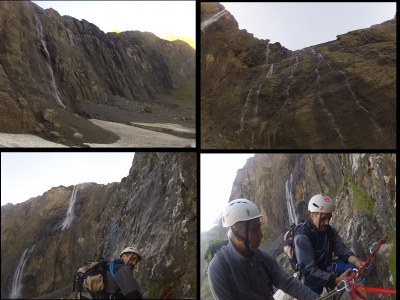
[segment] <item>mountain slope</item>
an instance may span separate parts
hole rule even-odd
[[[19,204],[2,206],[1,223],[2,266],[1,271],[1,295],[3,299],[9,296],[16,268],[24,250],[34,246],[22,275],[22,297],[42,297],[47,294],[54,298],[67,297],[71,292],[72,277],[84,262],[102,257],[109,259],[118,259],[120,251],[129,245],[135,245],[143,253],[143,259],[134,270],[134,275],[144,293],[150,298],[159,298],[171,291],[174,298],[196,298],[197,220],[196,206],[197,200],[197,159],[195,153],[136,153],[129,175],[117,183],[102,185],[91,183],[82,183],[77,186],[76,199],[73,211],[76,217],[67,230],[61,228],[66,215],[73,188],[61,186],[53,188],[42,195]]]
[[[84,20],[80,21],[69,16],[61,16],[53,9],[44,10],[34,3],[27,1],[1,1],[0,6],[0,93],[0,105],[2,112],[0,120],[0,131],[8,133],[35,133],[50,138],[50,131],[56,131],[68,137],[72,136],[74,132],[73,128],[96,127],[89,122],[72,114],[77,113],[85,117],[85,107],[89,104],[106,105],[113,106],[116,100],[123,98],[127,102],[158,104],[171,108],[172,104],[169,100],[180,97],[175,90],[195,81],[195,50],[182,41],[169,41],[163,40],[148,32],[130,31],[119,33],[104,33],[96,26]],[[45,116],[46,109],[52,109],[57,117],[50,120]],[[192,99],[187,99],[189,103],[194,102],[194,94]],[[105,134],[98,126],[98,131]]]
[[[396,19],[337,36],[337,40],[309,47],[296,51],[288,50],[279,43],[270,44],[268,40],[259,40],[245,30],[239,30],[235,18],[218,3],[201,3],[202,32],[201,37],[201,92],[202,148],[307,149],[313,148],[324,149],[374,149],[395,149],[396,132]]]

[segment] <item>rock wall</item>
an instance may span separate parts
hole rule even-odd
[[[311,197],[318,193],[328,194],[335,201],[336,209],[331,222],[337,229],[344,241],[361,259],[366,260],[372,243],[379,241],[384,235],[388,233],[388,242],[382,246],[377,254],[373,270],[367,279],[367,286],[383,287],[389,289],[395,289],[396,261],[396,154],[257,154],[248,159],[244,167],[237,172],[229,201],[239,198],[246,198],[255,201],[264,217],[261,219],[264,242],[260,247],[275,257],[277,261],[288,273],[293,272],[290,267],[286,256],[283,252],[283,234],[289,229],[291,224],[288,206],[291,194],[294,209],[298,222],[308,219],[308,202]],[[216,236],[216,232],[224,230],[220,224],[220,229],[215,228],[211,231],[202,233],[202,243]],[[367,299],[396,299],[395,295],[390,296],[386,295],[367,293]],[[349,299],[349,295],[346,291],[340,299]],[[205,246],[201,245],[202,251],[199,255],[204,256]],[[277,295],[276,299],[293,299],[291,298],[281,298]],[[207,285],[204,285],[202,290],[207,291]]]
[[[22,279],[22,297],[55,298],[68,297],[72,290],[71,284],[73,276],[84,262],[102,257],[109,259],[118,259],[120,251],[129,245],[135,245],[143,254],[143,259],[134,270],[134,275],[147,298],[161,298],[171,290],[173,298],[195,298],[197,289],[197,159],[195,153],[136,153],[129,175],[123,178],[120,183],[101,185],[93,183],[82,183],[78,185],[74,211],[77,218],[67,230],[60,229],[66,214],[73,187],[55,187],[40,196],[19,204],[2,206],[1,217],[1,243],[2,247],[1,288],[1,298],[8,298],[16,266],[24,250],[29,247],[36,245],[26,264]]]
[[[286,191],[286,185],[292,175],[292,184],[288,186],[292,192],[295,210],[299,220],[308,218],[307,207],[309,199],[318,192],[330,195],[335,201],[336,209],[331,222],[337,229],[344,241],[360,258],[365,260],[369,254],[369,249],[373,243],[380,240],[385,234],[389,234],[389,240],[387,244],[383,245],[376,258],[376,264],[368,280],[368,285],[393,289],[396,270],[392,260],[395,255],[396,209],[396,154],[257,154],[249,159],[244,167],[239,170],[233,185],[230,201],[237,198],[248,198],[256,203],[264,216],[263,221],[263,230],[266,242],[263,248],[276,257],[284,251],[280,244],[282,238],[281,231],[290,227]],[[395,299],[395,296],[385,296],[368,293],[368,299]],[[288,267],[287,261],[279,255],[278,261],[285,261]],[[271,249],[270,244],[277,245]]]
[[[0,131],[8,133],[30,133],[43,131],[38,125],[42,120],[43,110],[53,108],[60,114],[64,113],[60,107],[65,106],[67,112],[77,112],[79,103],[87,103],[108,104],[107,98],[113,96],[123,97],[128,100],[134,100],[152,103],[157,102],[164,104],[168,103],[166,95],[187,82],[195,80],[195,50],[184,42],[163,40],[148,32],[130,31],[119,33],[105,33],[96,26],[84,20],[80,21],[69,16],[61,16],[53,9],[44,10],[33,2],[27,1],[1,1],[0,6],[0,32],[1,46],[0,57],[0,105],[2,112],[0,120]],[[43,37],[38,34],[41,28]]]
[[[259,40],[245,30],[239,30],[237,21],[228,11],[223,13],[224,7],[217,3],[201,3],[201,20],[202,24],[201,41],[201,89],[202,147],[207,148],[302,149],[318,148],[323,149],[395,149],[396,131],[396,20],[392,19],[381,24],[339,35],[336,40],[294,51],[288,50],[278,42],[270,45],[269,40]]]

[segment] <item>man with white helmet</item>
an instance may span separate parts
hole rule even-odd
[[[270,282],[275,286],[290,295],[298,299],[305,299],[310,300],[317,299],[319,296],[297,281],[294,277],[287,274],[277,263],[274,258],[265,251],[257,248],[259,248],[263,235],[261,231],[261,225],[260,218],[262,215],[256,205],[251,201],[244,199],[237,199],[230,202],[223,212],[222,218],[223,226],[229,228],[229,242],[227,246],[223,246],[215,255],[211,261],[208,268],[208,277],[210,288],[215,299],[274,299],[269,287]]]
[[[324,286],[328,289],[333,289],[343,280],[348,278],[353,268],[359,268],[366,263],[359,260],[349,248],[345,244],[335,228],[329,224],[336,206],[330,197],[320,194],[312,197],[309,202],[308,207],[310,218],[296,233],[294,239],[294,250],[298,269],[302,277],[302,283],[318,294],[321,294]],[[339,259],[332,260],[333,253]]]
[[[141,259],[141,255],[139,251],[134,247],[126,247],[120,254],[120,259],[112,262],[110,264],[108,267],[104,277],[105,287],[105,291],[108,295],[112,295],[116,299],[142,299],[142,295],[138,284],[136,280],[133,276],[133,272],[132,271],[136,265]]]

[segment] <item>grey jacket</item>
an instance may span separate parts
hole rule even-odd
[[[301,232],[295,236],[294,241],[295,248],[294,249],[298,264],[298,268],[304,278],[318,286],[323,287],[336,288],[335,279],[337,278],[324,270],[320,270],[315,262],[315,256],[314,249],[310,240],[307,235],[301,233]],[[347,263],[347,258],[354,254],[344,243],[337,231],[332,225],[330,229],[332,233],[333,240],[332,251],[330,251],[329,256],[333,252],[335,256],[338,256],[343,262]],[[317,233],[322,240],[325,233],[317,230],[313,226],[316,235]]]
[[[243,257],[236,249],[230,241],[227,246],[221,247],[221,251],[230,267],[232,271],[233,276],[229,278],[222,266],[218,258],[214,257],[211,261],[208,268],[208,277],[210,288],[215,299],[250,299],[259,300],[272,299],[269,292],[267,285],[269,279],[267,274],[254,256],[250,258]],[[271,280],[274,286],[280,289],[286,293],[300,300],[302,299],[313,300],[318,298],[319,296],[308,288],[297,281],[295,277],[289,275],[279,266],[274,258],[265,251],[259,249],[256,251],[261,251],[272,276]]]

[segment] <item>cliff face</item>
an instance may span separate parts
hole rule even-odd
[[[365,260],[369,254],[369,249],[373,243],[380,240],[384,234],[389,234],[389,242],[383,245],[379,252],[374,266],[374,270],[368,280],[369,285],[379,287],[394,288],[393,279],[396,275],[395,261],[396,203],[396,154],[293,154],[267,155],[258,154],[249,159],[243,169],[239,170],[233,186],[230,200],[238,198],[245,198],[253,200],[259,207],[263,215],[263,230],[266,242],[264,248],[280,260],[284,259],[279,256],[283,251],[282,243],[283,239],[282,231],[286,231],[290,227],[291,221],[289,206],[294,208],[294,217],[299,221],[308,219],[307,207],[309,199],[314,195],[320,193],[327,194],[335,200],[336,209],[331,222],[338,230],[345,243],[361,258]],[[368,293],[369,300],[379,296]],[[386,299],[393,299],[388,296],[382,296]]]
[[[259,40],[245,30],[239,30],[235,18],[218,3],[201,3],[201,90],[202,148],[213,148],[296,149],[300,148],[341,149],[371,149],[395,148],[396,130],[396,19],[366,28],[338,35],[336,40],[295,51],[288,50],[279,43],[270,44],[268,40]]]
[[[383,244],[375,258],[374,267],[367,279],[367,286],[383,287],[389,289],[394,289],[396,272],[396,154],[257,154],[252,158],[248,159],[246,165],[237,172],[229,201],[239,198],[245,198],[254,201],[258,206],[263,216],[261,220],[265,243],[261,247],[275,257],[280,265],[289,273],[293,272],[283,251],[283,236],[293,221],[297,223],[308,219],[308,201],[314,195],[320,193],[328,194],[335,202],[336,208],[331,223],[338,231],[347,246],[362,259],[366,260],[370,248],[373,243],[380,240],[387,233],[389,237],[387,243]],[[222,238],[221,234],[215,235],[225,228],[214,228],[209,232],[202,233],[202,244],[212,238]],[[367,293],[367,299],[395,299],[395,295],[386,295]],[[204,256],[205,245],[201,245],[202,251],[199,255]],[[348,293],[344,293],[341,299],[348,299]],[[291,298],[279,298],[275,299],[293,299]],[[203,270],[207,266],[202,264]]]
[[[61,16],[53,9],[44,10],[32,2],[22,1],[0,2],[0,63],[0,102],[2,113],[0,121],[0,131],[10,133],[30,133],[54,130],[54,123],[43,126],[44,111],[51,108],[65,120],[72,117],[66,124],[59,122],[62,128],[77,126],[78,119],[73,117],[73,113],[79,112],[80,104],[111,104],[116,95],[129,101],[138,101],[150,103],[170,104],[169,100],[176,89],[195,81],[195,50],[182,41],[163,41],[150,32],[129,31],[120,33],[104,33],[96,26],[84,20],[80,21],[68,16]]]
[[[73,187],[55,187],[42,195],[19,204],[2,206],[1,221],[2,266],[1,271],[1,298],[9,297],[15,271],[21,256],[25,249],[34,246],[22,274],[22,296],[26,298],[39,297],[68,297],[72,290],[72,277],[83,262],[102,257],[109,259],[118,259],[120,251],[129,245],[135,245],[143,254],[143,258],[133,271],[142,290],[148,298],[159,298],[171,291],[174,298],[196,298],[197,220],[196,204],[197,186],[197,165],[196,153],[136,153],[129,175],[117,183],[102,185],[91,183],[82,183],[77,186],[76,201],[74,207],[75,218],[67,230],[60,229],[67,213]]]

